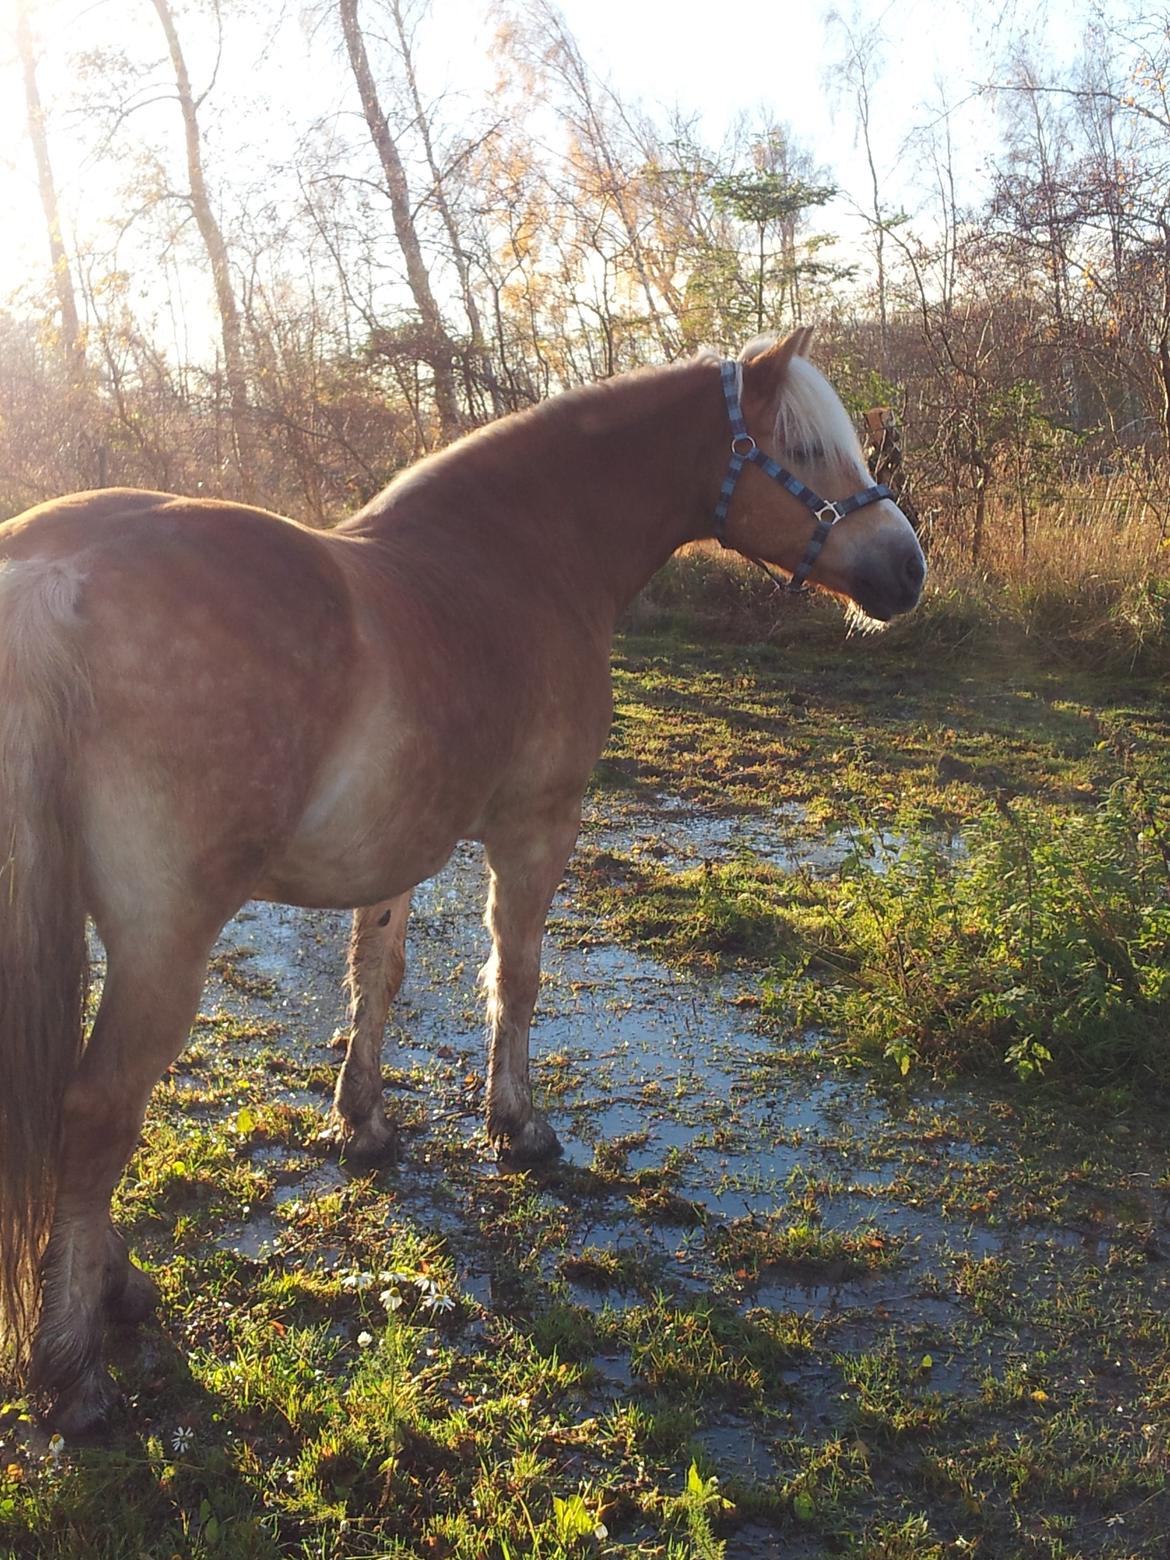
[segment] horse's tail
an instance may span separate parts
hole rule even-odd
[[[23,1365],[37,1317],[39,1264],[52,1217],[63,1092],[80,1053],[87,970],[78,798],[75,771],[78,719],[88,703],[88,683],[77,635],[81,576],[67,565],[39,560],[5,562],[0,558],[0,1336],[17,1366]]]

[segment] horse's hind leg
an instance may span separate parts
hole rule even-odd
[[[487,1131],[502,1156],[517,1162],[534,1162],[560,1153],[560,1145],[548,1120],[533,1108],[529,1072],[529,1030],[539,985],[541,944],[548,910],[579,830],[579,809],[575,807],[569,815],[526,819],[522,827],[494,833],[485,841],[491,876],[486,921],[493,938],[493,951],[479,978],[488,995],[489,1057],[487,1088]]]
[[[334,1112],[344,1153],[349,1157],[371,1160],[394,1158],[397,1152],[397,1131],[384,1112],[381,1058],[385,1024],[389,1008],[402,983],[405,969],[405,938],[410,906],[410,893],[354,911],[348,964],[349,1026],[346,1056],[339,1075],[334,1100]]]
[[[182,1048],[198,1005],[212,935],[162,934],[154,927],[107,940],[107,975],[93,1033],[63,1100],[60,1163],[53,1226],[42,1266],[42,1306],[32,1357],[33,1386],[55,1398],[53,1419],[65,1432],[77,1435],[102,1421],[114,1400],[115,1388],[100,1359],[105,1310],[138,1317],[149,1305],[151,1285],[131,1264],[109,1218],[110,1197],[135,1145],[151,1089]]]

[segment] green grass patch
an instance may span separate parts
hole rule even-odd
[[[787,1211],[768,1218],[743,1217],[718,1227],[711,1244],[717,1259],[742,1279],[755,1279],[768,1270],[780,1270],[807,1283],[838,1283],[895,1262],[900,1243],[874,1227],[864,1225],[848,1230],[826,1229],[815,1218],[794,1217]]]
[[[758,860],[742,857],[726,862],[710,861],[675,873],[648,862],[619,861],[607,852],[603,856],[582,852],[575,867],[583,898],[605,918],[607,930],[621,940],[668,961],[686,964],[771,963],[796,958],[809,934],[824,923],[821,896],[803,892],[801,882]]]

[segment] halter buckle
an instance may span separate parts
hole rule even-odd
[[[731,441],[730,446],[732,454],[742,459],[749,459],[758,447],[753,436],[745,432],[734,436]]]
[[[834,501],[825,501],[821,507],[814,510],[814,515],[818,522],[831,526],[844,518],[844,513]]]

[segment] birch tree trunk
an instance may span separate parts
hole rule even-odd
[[[405,261],[408,285],[424,329],[426,359],[433,373],[435,405],[444,442],[457,437],[464,427],[457,398],[453,362],[454,350],[431,286],[414,222],[406,173],[377,93],[357,13],[357,0],[339,0],[339,13],[349,61],[361,99],[364,116],[383,171],[395,234]]]
[[[257,489],[256,449],[248,400],[248,385],[242,350],[240,317],[232,287],[228,254],[222,231],[212,209],[205,176],[197,102],[193,94],[186,63],[168,0],[151,0],[167,40],[184,127],[186,156],[191,206],[210,266],[220,319],[225,379],[228,391],[234,462],[239,476],[241,497],[250,502]]]
[[[463,304],[470,330],[468,390],[474,383],[486,388],[491,400],[492,414],[497,416],[504,410],[486,347],[483,327],[472,281],[468,256],[453,208],[447,194],[444,175],[438,164],[430,119],[422,101],[410,32],[403,13],[401,0],[391,0],[390,7],[403,65],[405,83],[431,180],[434,203],[444,226],[459,281]]]
[[[39,193],[45,220],[52,267],[53,281],[61,323],[61,342],[67,370],[72,383],[79,383],[84,376],[85,358],[71,271],[63,240],[57,194],[49,152],[43,109],[36,74],[36,63],[29,24],[27,0],[16,0],[16,42],[23,72],[28,132],[34,155]]]

